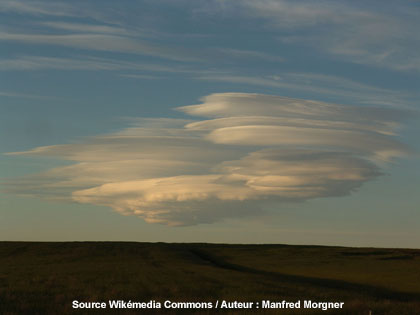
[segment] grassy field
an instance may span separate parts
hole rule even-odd
[[[55,243],[0,242],[0,314],[98,314],[111,313],[115,314],[188,313],[184,310],[74,310],[71,306],[73,300],[86,301],[130,300],[135,301],[202,301],[214,303],[218,300],[260,302],[264,300],[293,302],[307,300],[322,302],[335,301],[344,302],[344,309],[323,311],[319,309],[292,309],[213,310],[189,311],[193,313],[210,314],[220,312],[231,314],[320,314],[420,314],[420,250],[331,247],[313,246],[186,244],[118,242],[77,242]]]

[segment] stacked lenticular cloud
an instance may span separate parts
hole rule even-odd
[[[43,173],[22,178],[9,183],[9,190],[19,194],[40,196],[44,198],[69,200],[77,202],[111,207],[120,213],[139,216],[148,222],[172,225],[189,225],[201,223],[211,223],[227,217],[242,217],[246,215],[259,215],[267,202],[278,204],[279,212],[284,202],[301,201],[311,198],[348,195],[364,183],[382,174],[379,166],[408,153],[409,149],[395,138],[399,122],[407,115],[403,111],[387,108],[351,106],[257,94],[237,93],[220,93],[203,97],[202,104],[181,107],[177,109],[189,115],[200,117],[199,121],[172,119],[136,119],[130,127],[116,133],[89,138],[79,143],[39,147],[30,151],[11,154],[53,157],[73,161],[73,165],[51,169]]]

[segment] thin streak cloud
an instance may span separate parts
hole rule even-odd
[[[94,33],[86,33],[64,34],[59,35],[45,34],[11,33],[0,32],[0,41],[10,41],[34,44],[56,45],[82,49],[87,50],[91,50],[117,52],[155,56],[172,60],[185,61],[190,61],[199,60],[199,58],[187,53],[180,48],[162,46],[155,44],[136,38],[129,37],[110,34]]]

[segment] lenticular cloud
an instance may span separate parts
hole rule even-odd
[[[40,147],[28,151],[9,154],[53,157],[73,161],[72,165],[54,168],[42,173],[12,180],[6,187],[17,194],[96,205],[108,206],[123,214],[141,216],[146,222],[173,225],[187,225],[215,222],[224,218],[237,218],[261,213],[266,203],[277,203],[280,212],[282,203],[307,200],[312,198],[349,195],[363,184],[381,175],[380,165],[408,153],[408,149],[395,138],[400,120],[404,118],[404,112],[393,109],[342,105],[265,95],[240,93],[221,93],[204,97],[201,104],[181,107],[177,109],[191,116],[198,116],[201,120],[157,119],[135,119],[130,127],[115,133],[94,137],[78,143]]]

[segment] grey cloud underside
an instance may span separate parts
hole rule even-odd
[[[7,184],[7,189],[17,194],[35,196],[51,199],[106,206],[126,215],[136,215],[148,222],[172,225],[187,225],[216,222],[225,218],[237,218],[262,214],[267,203],[277,203],[280,211],[285,202],[296,202],[321,197],[344,196],[356,191],[365,183],[381,175],[381,165],[409,153],[409,149],[396,139],[399,123],[407,114],[401,110],[332,104],[315,101],[292,99],[276,96],[239,93],[211,94],[202,99],[202,104],[180,107],[179,110],[191,115],[208,118],[199,121],[168,119],[131,120],[131,126],[119,132],[87,139],[79,143],[39,147],[27,152],[9,153],[24,155],[53,157],[73,161],[72,165],[54,168],[42,173],[11,180]]]

